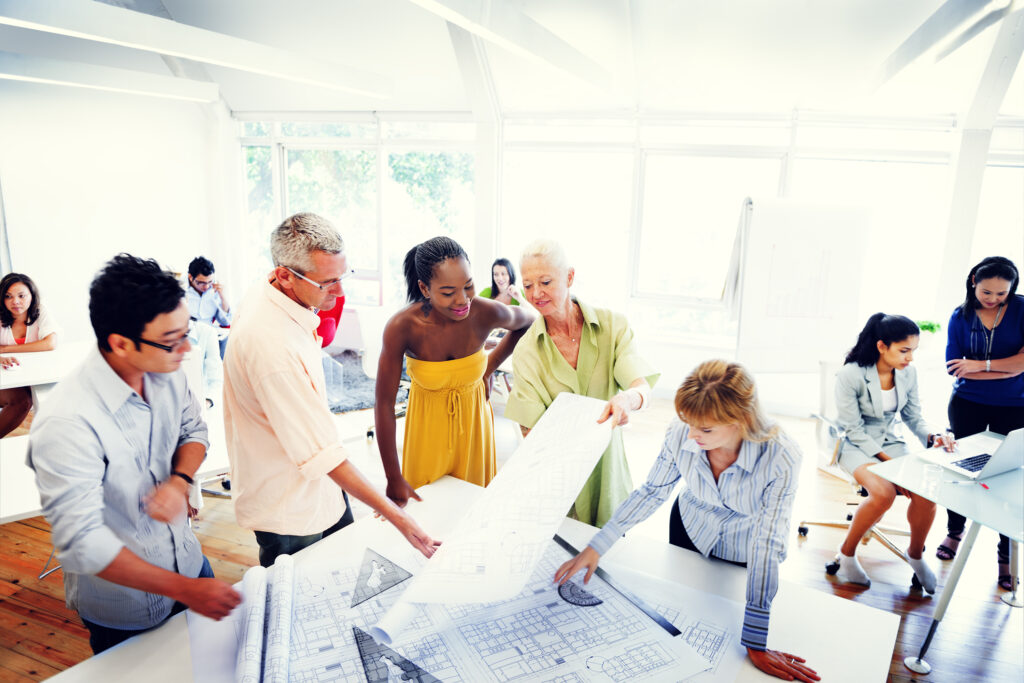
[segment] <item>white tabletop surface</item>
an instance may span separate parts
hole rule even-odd
[[[899,616],[783,581],[772,610],[769,646],[803,656],[825,681],[847,681],[884,680],[887,675],[899,622]],[[51,679],[60,681],[133,680],[136,676],[150,683],[192,680],[192,667],[185,614],[178,615],[158,629],[93,657]],[[602,561],[602,566],[614,577],[615,567],[624,567],[744,602],[746,570],[720,562],[708,561],[695,553],[637,537],[627,537],[619,541]],[[419,490],[424,502],[410,504],[410,512],[427,532],[440,539],[456,524],[460,512],[481,489],[459,480],[446,477]],[[359,551],[382,534],[399,534],[391,525],[367,516],[346,529],[295,555],[299,563],[322,562],[341,552]],[[558,534],[577,547],[582,549],[596,529],[566,518]],[[747,659],[736,681],[776,681],[753,667]]]
[[[920,458],[917,452],[872,467],[873,472],[897,485],[1009,537],[1016,542],[1024,542],[1024,467],[971,484],[957,484],[951,482],[968,481],[964,476]],[[972,436],[958,441],[959,450],[964,453],[970,450]]]
[[[54,351],[0,354],[6,357],[14,357],[19,361],[19,365],[12,368],[0,369],[0,388],[12,388],[26,386],[35,386],[55,383],[81,363],[91,348],[94,348],[95,342],[73,342],[59,345]]]

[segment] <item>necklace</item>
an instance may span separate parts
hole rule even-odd
[[[994,339],[994,334],[1002,313],[1004,304],[1000,304],[991,330],[987,330],[983,323],[981,326],[986,342],[986,351],[985,360],[991,359],[991,351]]]
[[[581,336],[582,331],[583,327],[583,322],[581,319],[579,322],[579,329],[574,336],[570,326],[570,338],[571,342],[575,343],[577,341],[577,337]],[[573,310],[573,322],[576,322],[576,308],[574,305]],[[582,319],[582,312],[580,312],[580,316]]]

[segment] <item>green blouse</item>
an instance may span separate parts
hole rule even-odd
[[[575,299],[583,314],[584,322],[576,370],[572,368],[558,350],[547,331],[544,317],[538,317],[520,340],[513,353],[514,381],[504,416],[531,429],[559,393],[569,392],[607,401],[640,377],[653,387],[660,375],[639,354],[633,333],[623,315],[604,309],[594,308]],[[578,497],[570,514],[581,521],[601,527],[632,490],[632,483],[625,457],[621,430],[615,429],[609,446]]]
[[[477,296],[484,298],[492,298],[491,295],[492,287],[487,287],[479,292]],[[511,305],[517,306],[521,305],[519,301],[513,297],[511,299]]]

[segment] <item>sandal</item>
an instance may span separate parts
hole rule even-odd
[[[949,532],[943,543],[939,545],[936,551],[936,557],[940,560],[947,561],[955,558],[962,535],[962,531],[955,533]]]

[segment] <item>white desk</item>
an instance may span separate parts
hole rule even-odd
[[[0,370],[0,389],[23,387],[31,387],[33,402],[38,410],[40,396],[81,363],[96,342],[74,342],[60,345],[53,351],[22,353],[6,353],[1,355],[17,358],[19,366]]]
[[[826,681],[884,680],[887,675],[899,622],[898,616],[783,581],[773,607],[769,646],[803,655]],[[172,618],[161,628],[117,646],[68,670],[53,679],[65,682],[143,678],[149,683],[192,681],[192,666],[185,613]],[[745,570],[719,562],[708,562],[695,553],[633,536],[618,542],[601,564],[614,577],[616,567],[625,567],[744,602]],[[464,482],[447,477],[419,490],[425,501],[410,503],[410,512],[433,537],[444,539],[479,488]],[[392,526],[367,516],[340,532],[296,555],[299,565],[309,562],[328,562],[340,553],[361,553],[368,543],[387,534],[399,537]],[[582,548],[596,530],[573,520],[565,520],[558,532],[572,544]],[[737,681],[774,681],[745,661]]]
[[[908,657],[903,661],[910,670],[926,674],[931,668],[924,659],[938,625],[942,619],[981,527],[986,526],[1009,537],[1014,545],[1024,541],[1024,469],[1020,468],[985,480],[983,484],[963,485],[948,483],[954,481],[967,481],[966,477],[944,468],[931,468],[931,463],[913,454],[890,460],[874,467],[873,472],[899,486],[928,499],[971,520],[971,524],[960,546],[950,574],[936,607],[928,634],[917,657]],[[1017,578],[1017,547],[1011,547],[1011,576]],[[970,452],[972,445],[972,436],[958,441],[958,450]],[[1003,597],[1005,602],[1019,606],[1015,589]]]

